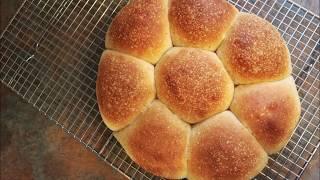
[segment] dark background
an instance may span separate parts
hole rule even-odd
[[[4,85],[0,84],[1,105],[0,130],[0,180],[42,179],[116,179],[125,179],[122,175],[99,159],[91,152],[75,140],[69,136],[52,121],[50,121],[43,115]],[[22,0],[0,0],[1,24],[1,33],[11,18],[17,10]],[[320,164],[319,161],[319,153],[317,153],[311,162],[302,179],[319,179]],[[314,13],[319,14],[319,0],[293,0],[296,2],[313,11]]]

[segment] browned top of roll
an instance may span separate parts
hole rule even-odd
[[[285,43],[276,29],[267,21],[253,14],[240,13],[237,18],[233,26],[220,47],[217,52],[218,56],[222,61],[236,84],[244,84],[253,83],[283,79],[291,73],[291,66],[290,55]]]
[[[159,99],[167,105],[184,120],[190,123],[196,123],[216,113],[227,109],[232,99],[234,86],[230,78],[224,68],[222,64],[214,53],[198,49],[188,48],[173,48],[165,54],[157,65],[155,74],[157,91]]]
[[[141,60],[110,50],[104,52],[101,58],[99,66],[96,89],[97,97],[100,111],[104,121],[109,128],[113,130],[118,130],[129,124],[144,108],[149,103],[155,98],[154,75],[154,70],[153,66]]]
[[[293,78],[290,77],[283,80],[274,82],[269,82],[251,85],[242,85],[237,87],[235,91],[234,99],[230,108],[236,115],[252,132],[256,138],[268,153],[272,154],[278,151],[287,143],[300,116],[300,105],[299,98]]]
[[[188,141],[191,129],[190,126],[179,119],[163,104],[159,101],[155,100],[145,112],[138,116],[137,120],[126,128],[116,133],[115,136],[125,149],[130,157],[142,167],[156,175],[168,178],[180,179],[186,176],[187,161],[186,157]]]
[[[170,36],[169,24],[168,19],[168,7],[167,0],[154,0],[150,1],[142,0],[132,0],[128,5],[121,9],[121,10],[114,19],[111,24],[108,31],[106,41],[106,47],[112,49],[129,54],[134,56],[145,60],[151,63],[157,62],[161,56],[168,48],[172,46]]]
[[[192,180],[201,179],[205,180],[218,179],[250,179],[259,173],[267,163],[267,155],[259,144],[246,128],[242,125],[230,111],[226,111],[196,125],[192,130],[189,149],[188,170],[188,179]]]
[[[197,47],[206,49],[211,50],[215,50],[219,45],[228,29],[231,25],[238,11],[235,7],[228,3],[224,0],[171,0],[169,7],[169,17],[171,32],[174,44],[178,46],[182,46]]]

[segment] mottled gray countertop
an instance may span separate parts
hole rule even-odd
[[[62,131],[63,130],[56,126],[54,122],[50,121],[29,104],[6,87],[2,83],[0,87],[1,103],[0,134],[0,180],[31,179],[125,179],[121,174],[117,172],[100,160],[92,153],[75,140]],[[17,9],[22,0],[1,0],[0,8],[1,16],[1,32]],[[319,150],[308,167],[302,179],[319,179],[319,171],[320,167],[319,158]],[[319,0],[294,0],[298,3],[313,11],[314,13],[319,14]]]

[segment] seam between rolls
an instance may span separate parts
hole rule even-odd
[[[242,122],[238,116],[230,109],[230,113],[231,111],[232,113],[236,118],[239,123],[247,130],[254,139],[259,145],[262,149],[267,155],[268,157],[269,155],[265,149],[257,139],[253,133],[251,129],[246,123]]]
[[[193,128],[189,123],[190,127],[190,134],[189,132],[187,140],[186,153],[186,173],[185,178],[188,178],[189,176],[189,161],[190,157],[189,159],[191,152],[190,153],[191,149],[191,146],[190,148],[191,144],[191,138],[193,130]]]
[[[169,29],[169,34],[171,42],[171,44],[172,46],[166,50],[163,54],[166,54],[168,50],[174,47],[175,47],[173,43],[173,37],[172,39],[173,35],[172,37],[171,24],[169,18],[171,2],[173,0],[167,0],[167,18]],[[157,64],[163,55],[162,55],[158,61],[155,65]]]
[[[137,118],[147,110],[148,110],[148,109],[152,103],[156,100],[156,96],[152,98],[150,102],[149,102],[145,105],[143,107],[139,113],[136,114],[138,115],[135,115],[129,123],[125,126],[113,132],[118,132],[132,125],[137,119]]]
[[[239,17],[241,13],[241,12],[238,11],[236,15],[232,21],[230,25],[227,30],[226,30],[221,42],[220,43],[217,47],[215,51],[213,52],[217,52],[218,50],[224,42],[226,38],[227,37],[228,37],[236,23],[238,18],[239,18]]]

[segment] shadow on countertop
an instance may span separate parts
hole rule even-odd
[[[79,143],[69,136],[52,121],[50,121],[28,103],[24,101],[10,90],[1,84],[1,109],[0,132],[0,149],[1,153],[0,157],[1,169],[0,180],[42,179],[94,179],[98,180],[107,179],[126,179],[110,167]]]

